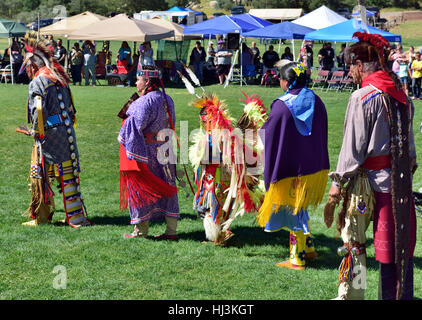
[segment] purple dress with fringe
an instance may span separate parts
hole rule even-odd
[[[176,174],[175,164],[168,164],[164,165],[159,162],[158,155],[159,147],[164,145],[157,139],[157,133],[163,129],[171,130],[168,114],[170,113],[173,123],[175,123],[175,115],[174,104],[171,98],[167,95],[168,107],[168,113],[165,99],[164,94],[159,91],[153,91],[140,97],[130,105],[126,113],[128,117],[124,122],[121,128],[118,138],[119,143],[126,148],[126,155],[128,160],[135,160],[146,164],[149,171],[170,185],[175,186]],[[170,198],[163,197],[150,204],[133,207],[129,206],[131,224],[137,224],[147,220],[161,220],[166,216],[179,218],[179,209],[177,194]]]

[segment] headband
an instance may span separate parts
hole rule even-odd
[[[136,76],[142,76],[148,78],[161,78],[161,74],[159,70],[148,70],[138,69]]]

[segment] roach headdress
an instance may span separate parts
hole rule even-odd
[[[24,59],[20,72],[22,72],[29,64],[33,64],[40,68],[46,66],[51,73],[54,79],[55,78],[60,82],[62,86],[66,86],[70,81],[70,80],[64,69],[56,60],[53,55],[54,54],[53,49],[46,41],[43,37],[38,38],[36,32],[30,31],[21,39],[25,46],[26,53]]]

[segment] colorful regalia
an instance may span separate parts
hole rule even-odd
[[[234,127],[232,124],[232,120],[225,104],[215,96],[201,98],[192,104],[196,107],[201,108],[200,116],[201,128],[194,137],[194,144],[190,147],[189,157],[195,172],[195,181],[197,188],[193,203],[193,208],[204,220],[206,238],[216,244],[224,244],[233,234],[229,229],[231,224],[236,217],[245,213],[257,211],[262,201],[263,192],[260,192],[260,165],[262,168],[262,143],[260,146],[256,132],[266,119],[266,112],[261,100],[258,96],[246,97],[244,114]]]
[[[119,114],[124,119],[118,138],[120,145],[120,209],[129,208],[131,224],[135,225],[135,232],[125,237],[147,236],[148,230],[148,220],[166,218],[167,226],[172,225],[171,231],[168,229],[163,237],[176,239],[176,226],[179,215],[179,209],[176,182],[176,168],[171,141],[166,144],[166,136],[161,137],[159,133],[167,129],[167,135],[174,132],[175,114],[174,104],[171,98],[159,90],[158,86],[150,86],[138,97],[133,97],[125,110]],[[146,78],[159,78],[158,70],[142,70],[142,65],[138,69],[138,76],[142,75]]]
[[[345,244],[338,251],[343,257],[340,267],[338,299],[364,299],[366,283],[365,275],[366,269],[366,230],[373,220],[375,258],[380,264],[379,299],[413,299],[413,255],[416,242],[416,218],[412,190],[412,176],[416,166],[416,155],[412,123],[414,112],[414,107],[401,88],[396,85],[394,78],[387,66],[387,54],[384,50],[388,43],[382,36],[363,33],[355,33],[360,41],[346,50],[346,57],[352,65],[351,70],[358,68],[358,60],[364,63],[371,63],[378,66],[378,70],[372,71],[364,77],[360,88],[351,95],[345,116],[343,142],[339,156],[336,170],[328,174],[333,181],[333,188],[341,191],[344,201],[338,217],[337,227]]]
[[[23,39],[27,53],[20,72],[30,65],[36,66],[38,71],[29,85],[28,109],[28,122],[32,123],[32,130],[26,131],[19,127],[17,131],[32,135],[35,139],[35,144],[32,151],[30,178],[31,203],[28,209],[29,215],[32,220],[23,225],[35,226],[42,223],[51,222],[54,211],[54,193],[51,187],[52,179],[57,179],[63,198],[66,221],[70,226],[77,228],[84,225],[91,225],[85,216],[86,211],[80,190],[79,171],[80,173],[79,157],[74,128],[76,111],[69,86],[69,79],[64,70],[53,57],[52,52],[43,38],[37,39],[37,34],[31,31]]]
[[[309,220],[308,207],[318,205],[321,201],[325,191],[329,166],[327,143],[327,116],[324,104],[318,96],[311,90],[304,87],[298,87],[289,90],[282,96],[274,101],[271,106],[271,112],[267,121],[262,127],[260,133],[265,143],[265,165],[264,175],[266,195],[257,217],[257,223],[268,232],[273,232],[285,228],[290,230],[290,256],[289,261],[278,263],[279,267],[286,267],[300,269],[305,268],[305,259],[310,259],[316,257],[314,246],[309,227]]]

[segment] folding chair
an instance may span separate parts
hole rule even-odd
[[[341,80],[340,84],[341,88],[339,89],[344,90],[349,90],[350,92],[354,89],[354,85],[353,78],[350,72],[350,70],[347,75]]]
[[[12,69],[10,64],[3,69],[0,69],[1,74],[1,78],[0,83],[4,81],[6,84],[8,81],[8,79],[12,80]]]
[[[316,84],[317,86],[321,85],[321,89],[323,89],[328,79],[329,73],[329,71],[327,70],[319,70],[317,76],[312,82],[312,89],[317,88]]]
[[[345,71],[341,70],[336,70],[338,71],[334,71],[330,80],[327,80],[328,85],[327,88],[326,92],[328,92],[330,90],[334,90],[338,91],[340,89],[341,85],[341,81],[343,80],[345,73]]]

